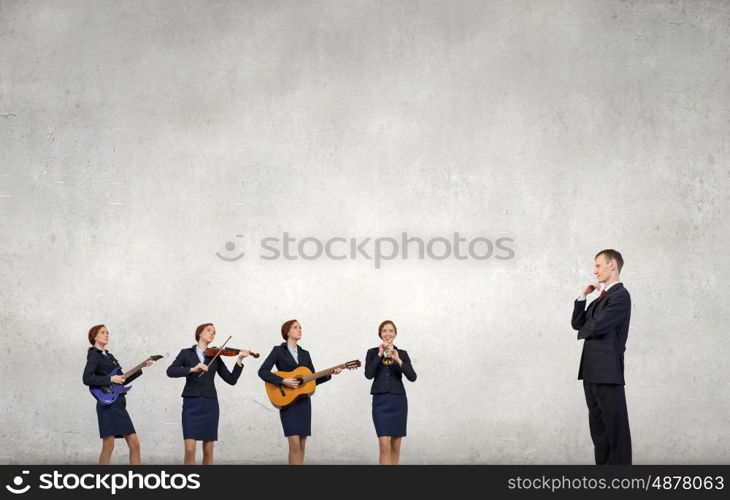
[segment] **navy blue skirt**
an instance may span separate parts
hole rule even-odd
[[[311,436],[311,404],[310,397],[306,396],[299,399],[291,406],[285,409],[280,410],[280,416],[285,436]]]
[[[219,407],[217,398],[196,397],[183,397],[182,419],[183,435],[184,439],[191,439],[205,441],[217,441],[218,435],[219,411]]]
[[[126,409],[126,396],[122,395],[111,405],[107,406],[97,402],[96,410],[98,419],[99,431],[100,437],[114,436],[116,438],[121,438],[127,435],[136,433],[130,417]]]
[[[392,437],[402,437],[406,436],[408,406],[406,394],[399,394],[383,393],[381,394],[373,394],[372,405],[372,416],[378,438],[379,437],[387,436]]]

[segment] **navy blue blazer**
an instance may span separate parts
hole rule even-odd
[[[578,378],[591,383],[619,384],[624,385],[624,353],[628,334],[631,311],[631,302],[630,295],[621,282],[611,287],[603,297],[593,300],[586,309],[584,301],[575,301],[572,319],[572,328],[578,331],[577,340],[585,339],[582,352]]]
[[[88,386],[102,386],[111,384],[110,376],[108,375],[119,363],[113,355],[107,351],[106,356],[98,348],[91,347],[87,354],[87,359],[82,378],[84,384]],[[138,377],[142,375],[142,370],[140,370],[125,380],[126,385]],[[120,366],[120,375],[123,373]]]
[[[231,385],[235,385],[242,372],[243,367],[236,363],[232,371],[229,371],[225,364],[220,357],[216,358],[209,366],[209,370],[200,377],[200,372],[193,373],[189,373],[189,370],[200,362],[195,349],[195,344],[190,348],[182,349],[173,362],[167,369],[167,375],[170,377],[186,377],[186,382],[181,397],[199,396],[211,398],[217,398],[217,392],[215,386],[215,375],[216,373],[226,382]],[[204,357],[206,364],[212,357]]]
[[[390,365],[386,365],[382,364],[382,357],[378,355],[379,348],[372,348],[367,351],[365,369],[365,377],[368,379],[374,379],[370,393],[375,394],[381,393],[406,394],[402,379],[403,374],[408,380],[412,382],[416,380],[417,376],[407,352],[398,348],[394,345],[403,363],[399,366],[397,361]]]
[[[259,377],[265,381],[276,385],[280,385],[283,379],[271,372],[272,368],[276,365],[277,371],[292,371],[301,365],[309,368],[312,372],[316,371],[313,365],[309,352],[298,346],[298,363],[294,358],[289,351],[285,342],[274,347],[271,352],[263,362],[260,367],[258,373]],[[317,385],[332,379],[331,374],[315,380]]]

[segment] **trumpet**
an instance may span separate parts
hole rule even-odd
[[[392,342],[388,342],[386,347],[384,351],[384,355],[382,360],[382,364],[387,366],[392,365],[394,361],[392,357],[391,358],[392,348]]]

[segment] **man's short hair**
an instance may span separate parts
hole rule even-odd
[[[617,263],[618,271],[620,273],[624,263],[622,256],[619,252],[613,249],[605,249],[597,253],[594,259],[601,255],[605,255],[608,261],[613,260]]]

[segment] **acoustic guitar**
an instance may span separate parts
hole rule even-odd
[[[120,395],[125,393],[131,390],[132,386],[127,386],[120,384],[110,384],[106,385],[90,386],[89,390],[94,397],[101,403],[106,406],[113,404],[118,399]],[[151,360],[156,361],[162,358],[162,355],[154,355],[149,357],[144,361],[122,375],[126,378],[129,377],[141,369],[147,361]],[[109,372],[108,376],[110,377],[118,374],[120,370],[120,366],[117,365]]]
[[[304,366],[297,367],[295,370],[287,372],[281,371],[272,373],[283,378],[292,378],[299,381],[299,385],[296,389],[288,387],[284,385],[277,385],[265,382],[265,388],[268,396],[272,404],[277,408],[284,409],[292,405],[298,399],[313,394],[316,387],[316,380],[325,376],[332,374],[337,368],[353,370],[361,366],[360,360],[353,360],[318,372],[312,373],[310,369]]]

